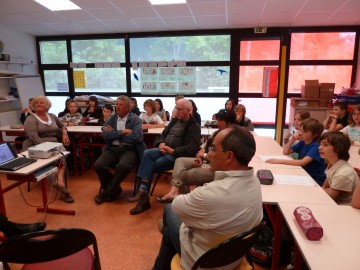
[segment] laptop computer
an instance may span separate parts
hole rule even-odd
[[[23,157],[18,157],[18,156],[14,150],[9,142],[2,142],[4,143],[0,143],[0,170],[11,171],[15,171],[32,163],[36,162],[36,159]]]

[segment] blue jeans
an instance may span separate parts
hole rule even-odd
[[[176,158],[174,155],[164,154],[160,152],[159,148],[151,148],[153,149],[148,149],[144,151],[143,158],[142,158],[140,166],[138,170],[137,177],[140,178],[140,189],[141,191],[149,193],[154,172],[164,171],[173,169]]]
[[[161,244],[159,252],[154,264],[153,270],[170,270],[171,261],[173,257],[176,253],[181,254],[180,245],[179,229],[182,223],[180,219],[172,210],[171,204],[167,204],[164,209],[163,214],[163,235]]]

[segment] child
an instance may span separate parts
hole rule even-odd
[[[354,169],[347,161],[349,158],[350,141],[347,135],[340,132],[331,131],[333,132],[327,132],[321,135],[319,140],[320,144],[319,148],[320,156],[325,159],[328,163],[325,173],[326,175],[326,179],[322,187],[335,202],[342,205],[351,205],[352,195],[359,181],[358,176]]]
[[[104,126],[102,125],[104,125],[106,121],[110,116],[113,112],[114,111],[113,107],[109,104],[105,104],[103,107],[102,112],[102,116],[98,121],[98,125]]]
[[[102,110],[98,103],[98,100],[96,96],[90,96],[89,99],[89,104],[87,108],[83,114],[83,117],[90,118],[90,117],[98,119],[100,119],[102,115]]]
[[[69,112],[64,115],[61,120],[65,126],[77,126],[82,125],[82,119],[83,117],[81,113],[77,112],[78,108],[78,105],[76,101],[72,99],[68,101],[68,106]]]
[[[246,108],[244,105],[240,104],[235,107],[236,119],[236,120],[235,124],[240,126],[248,128],[251,131],[255,130],[254,129],[254,127],[251,121],[248,117],[244,116],[246,115]]]
[[[311,118],[307,118],[309,119],[304,120],[300,127],[300,131],[292,136],[288,143],[284,146],[283,150],[283,154],[288,155],[296,151],[299,155],[299,158],[296,160],[274,159],[270,159],[266,160],[267,163],[278,164],[285,164],[289,165],[302,166],[305,171],[321,186],[324,182],[326,177],[324,172],[326,167],[325,161],[320,156],[318,147],[319,147],[317,140],[323,132],[324,128],[322,124],[318,120]],[[296,140],[300,140],[297,144],[293,144]]]
[[[323,124],[325,129],[329,131],[338,131],[342,129],[347,126],[348,122],[349,115],[347,111],[348,111],[348,106],[345,102],[339,101],[338,101],[334,103],[333,107],[333,111],[330,113],[328,115],[324,121]]]
[[[140,116],[141,113],[138,107],[136,98],[132,98],[134,97],[130,98],[131,101],[130,106],[130,111],[135,114],[139,116]]]
[[[156,98],[158,99],[156,99],[154,100],[155,104],[156,111],[155,113],[161,118],[163,122],[166,122],[167,120],[167,115],[165,109],[163,108],[163,104],[161,100],[161,99]]]
[[[349,125],[348,125],[344,128],[340,131],[349,136],[351,145],[360,146],[360,105],[357,105],[350,114],[349,119]]]
[[[165,125],[161,119],[155,112],[155,102],[151,99],[147,99],[144,103],[144,109],[146,112],[140,114],[140,118],[142,121],[143,122],[142,129],[147,129],[151,128],[164,127]]]
[[[71,99],[72,98],[67,98],[65,102],[65,109],[61,112],[58,113],[58,117],[61,118],[67,113],[69,113],[69,111],[68,104]],[[77,112],[81,113],[82,115],[82,112],[80,108],[79,107]]]
[[[304,110],[300,110],[296,112],[294,118],[294,129],[285,136],[283,140],[284,144],[287,144],[292,136],[300,130],[300,127],[303,121],[309,118],[310,118],[310,114],[308,111]]]

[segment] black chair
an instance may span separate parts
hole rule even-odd
[[[5,269],[10,269],[8,263],[25,264],[23,268],[29,270],[35,269],[39,270],[43,269],[60,270],[70,269],[85,270],[101,270],[98,248],[95,235],[91,232],[84,229],[68,228],[63,229],[42,231],[25,234],[9,238],[0,245],[0,259],[4,264]],[[88,247],[92,245],[93,253]]]
[[[220,268],[235,262],[240,259],[247,254],[257,238],[259,231],[267,224],[264,221],[259,224],[253,228],[247,231],[234,236],[210,249],[197,259],[193,266],[190,270],[195,270],[199,268]],[[171,264],[171,270],[178,270],[182,269],[180,265],[180,258],[178,254],[173,257]]]

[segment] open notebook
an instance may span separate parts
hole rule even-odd
[[[23,157],[18,157],[18,156],[12,147],[10,143],[6,142],[0,144],[0,170],[10,171],[14,171],[37,161],[35,159]]]

